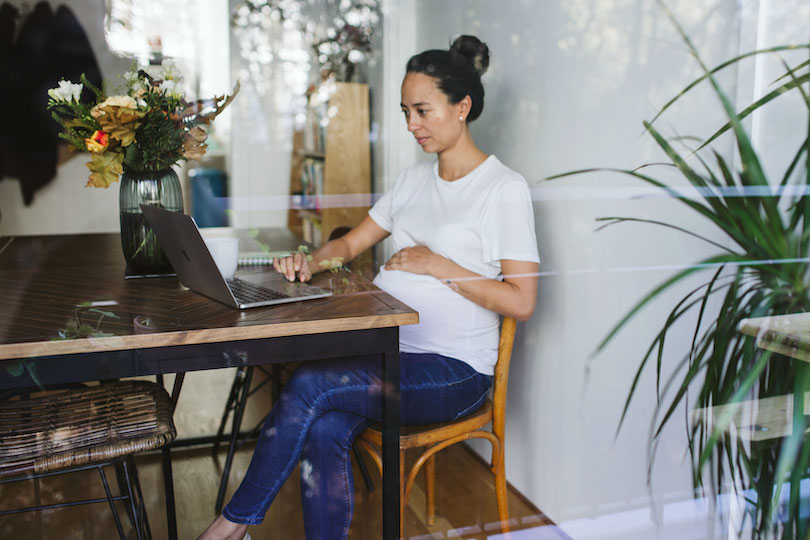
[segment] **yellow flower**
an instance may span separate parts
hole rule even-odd
[[[133,97],[125,95],[119,96],[112,96],[108,97],[105,101],[99,104],[95,108],[99,109],[110,106],[119,107],[124,107],[132,109],[136,109],[137,105],[136,101]]]
[[[135,141],[135,131],[140,125],[140,121],[147,113],[136,110],[137,104],[135,99],[129,96],[113,96],[91,109],[91,114],[99,123],[103,130],[119,141],[124,148]]]

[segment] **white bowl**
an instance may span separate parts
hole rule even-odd
[[[204,240],[219,270],[224,278],[228,279],[232,278],[237,268],[239,251],[237,238],[206,238]]]

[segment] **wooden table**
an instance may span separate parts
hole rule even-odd
[[[304,361],[361,354],[380,354],[384,378],[383,409],[384,413],[383,538],[396,538],[399,533],[399,464],[398,455],[399,405],[398,326],[418,323],[418,313],[378,289],[239,312],[184,288],[175,277],[124,280],[124,263],[118,234],[0,237],[0,367],[0,387],[31,386],[33,372],[43,385],[161,374],[292,361]],[[170,538],[176,538],[169,452],[165,455]],[[271,249],[288,249],[297,245],[290,235],[263,233]],[[246,277],[261,283],[261,273]],[[329,278],[320,274],[314,283]]]
[[[730,405],[719,405],[704,409],[696,409],[692,413],[695,420],[708,413],[713,417],[729,416],[731,424],[743,440],[764,441],[783,438],[790,435],[793,429],[794,394],[783,395],[744,401]],[[759,348],[780,354],[795,359],[810,362],[810,312],[793,314],[745,319],[741,321],[739,329],[742,333],[754,337]],[[804,392],[800,397],[801,402],[799,406],[805,415],[810,415],[810,393]]]
[[[758,347],[803,361],[810,362],[810,313],[791,314],[747,319],[742,320],[740,324],[740,331],[745,334],[754,336]]]

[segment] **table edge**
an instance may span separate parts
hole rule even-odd
[[[0,344],[0,361],[73,354],[108,352],[124,350],[143,349],[245,340],[310,335],[333,332],[385,328],[419,323],[418,312],[396,314],[340,318],[330,320],[330,325],[324,325],[324,320],[298,321],[279,323],[249,325],[238,327],[210,328],[195,330],[189,330],[97,338]]]

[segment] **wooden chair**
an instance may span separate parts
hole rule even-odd
[[[400,514],[400,536],[404,538],[403,534],[404,511],[417,475],[424,464],[425,470],[427,513],[427,525],[435,525],[435,454],[448,446],[473,438],[487,439],[493,445],[490,469],[495,476],[495,492],[499,518],[502,528],[506,533],[508,520],[507,493],[504,460],[504,446],[505,410],[509,368],[517,320],[506,316],[502,323],[497,361],[493,383],[492,397],[477,411],[471,415],[452,422],[430,425],[402,427],[400,438]],[[381,444],[383,435],[377,426],[365,429],[356,441],[368,451],[382,474]],[[424,449],[406,477],[404,459],[406,451],[415,448]],[[484,429],[491,421],[492,427],[491,431]]]
[[[94,468],[99,471],[107,498],[68,502],[2,511],[0,515],[92,503],[109,502],[120,538],[126,538],[114,501],[125,500],[129,503],[127,510],[139,539],[151,537],[144,503],[132,454],[158,448],[174,440],[176,433],[172,418],[173,407],[169,396],[160,385],[145,381],[121,381],[74,389],[51,391],[33,397],[8,399],[0,404],[0,484]],[[127,494],[113,497],[103,467],[114,464],[120,474],[118,487]]]

